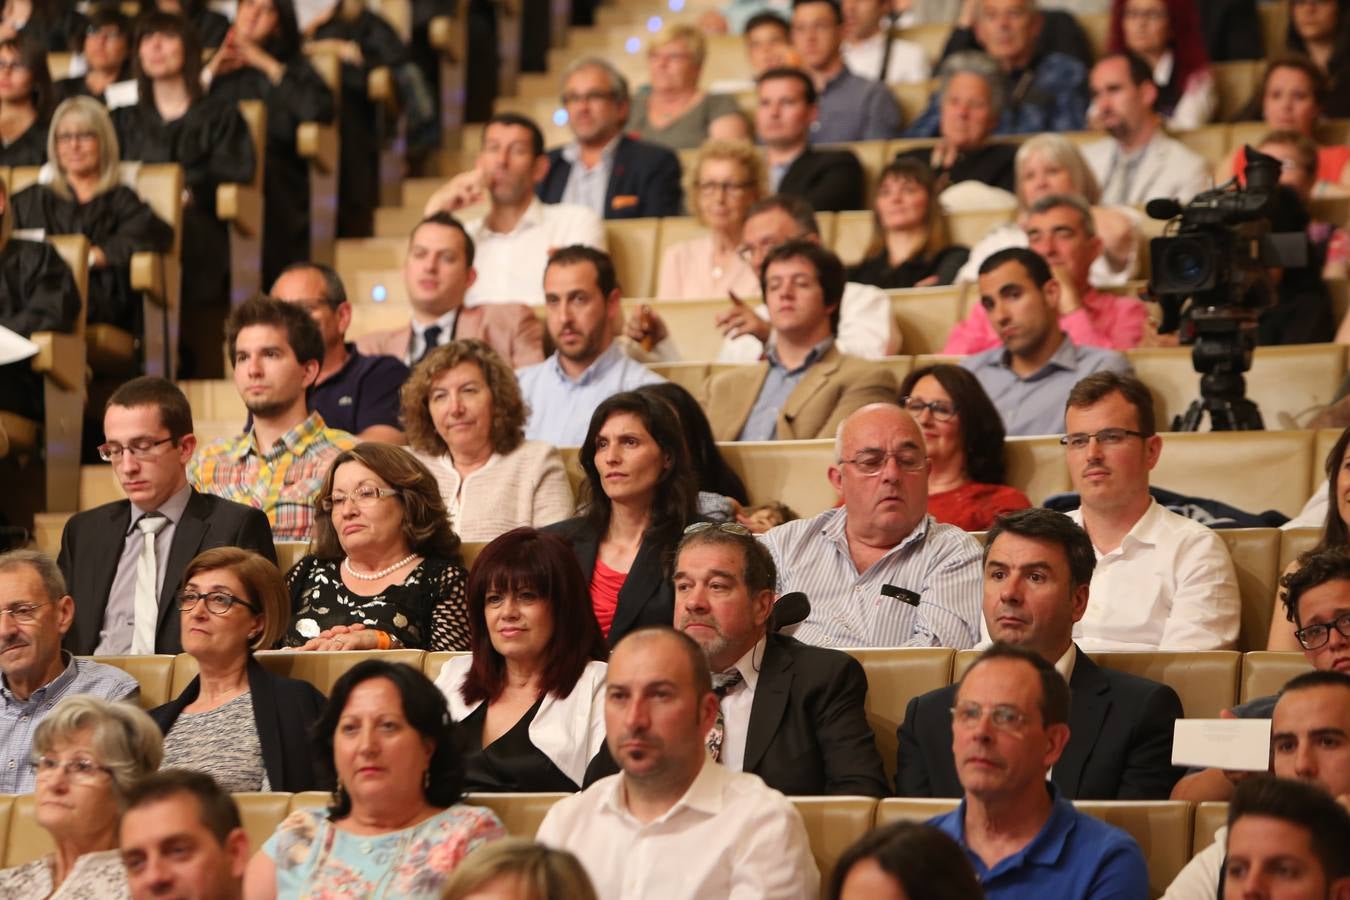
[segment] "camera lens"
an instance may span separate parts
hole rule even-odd
[[[1184,238],[1178,238],[1169,244],[1162,260],[1162,268],[1168,280],[1179,288],[1188,289],[1201,289],[1212,279],[1213,251],[1206,241]]]

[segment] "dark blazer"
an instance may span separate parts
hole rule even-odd
[[[1180,700],[1170,687],[1141,677],[1101,668],[1079,649],[1071,681],[1070,738],[1058,762],[1052,767],[1051,778],[1066,798],[1082,800],[1166,800],[1182,772],[1170,765],[1174,721],[1184,716]],[[929,797],[959,797],[963,794],[952,752],[951,708],[955,701],[957,684],[911,699],[899,731],[897,793],[902,796]]]
[[[606,192],[603,219],[676,216],[682,215],[681,171],[678,156],[667,148],[625,136],[619,139]],[[560,203],[572,166],[563,156],[561,147],[548,152],[550,168],[544,180],[536,186],[536,194],[546,203]]]
[[[619,594],[618,601],[608,638],[611,647],[628,632],[647,625],[672,625],[674,612],[672,581],[666,569],[666,557],[675,546],[656,540],[649,531],[645,536]],[[586,527],[586,518],[579,516],[545,527],[544,531],[556,533],[571,545],[586,582],[590,582],[598,554],[599,536]]]
[[[760,776],[771,787],[788,795],[857,795],[883,797],[889,793],[889,785],[863,708],[868,686],[864,669],[854,658],[841,651],[808,645],[786,635],[768,635],[751,710],[742,769]]]
[[[332,789],[333,781],[330,766],[324,761],[318,761],[311,741],[311,732],[326,703],[325,696],[309,683],[273,674],[250,656],[248,664],[248,680],[264,766],[272,791],[291,792]],[[184,709],[199,697],[200,681],[199,677],[193,679],[180,695],[169,702],[148,712],[166,736]]]
[[[58,563],[75,603],[75,618],[63,644],[74,655],[91,655],[97,645],[108,600],[127,532],[131,526],[131,504],[124,499],[75,514],[67,523],[63,532]],[[156,653],[181,653],[179,612],[173,598],[187,564],[201,551],[220,546],[232,546],[256,551],[275,563],[276,555],[271,530],[265,514],[254,508],[194,490],[175,529],[160,596],[159,617],[156,633]]]
[[[809,146],[792,162],[779,184],[778,193],[795,195],[806,199],[816,211],[864,210],[864,174],[860,163],[853,153],[841,150],[820,150]]]

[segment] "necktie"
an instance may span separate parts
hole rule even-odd
[[[719,700],[719,707],[714,727],[707,733],[706,742],[709,753],[714,762],[721,762],[721,754],[724,737],[724,717],[721,706],[721,701],[743,684],[743,678],[738,669],[733,669],[729,672],[723,673],[717,673],[713,675],[713,689]]]
[[[425,329],[423,333],[424,343],[423,351],[416,362],[419,363],[433,350],[438,346],[442,328],[438,325],[431,325]]]
[[[157,533],[168,525],[168,519],[159,513],[148,513],[136,523],[143,536],[143,543],[137,566],[134,611],[133,638],[131,652],[135,654],[153,654],[155,650],[155,637],[159,612],[157,581],[158,571],[155,542]]]

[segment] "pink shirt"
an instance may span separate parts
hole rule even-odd
[[[744,298],[760,297],[761,292],[759,281],[753,269],[738,257],[732,257],[731,262],[719,271],[713,266],[714,248],[713,238],[708,234],[675,244],[667,248],[661,261],[656,297],[660,299],[711,299],[726,298],[729,290]]]
[[[1061,327],[1077,345],[1119,350],[1131,349],[1138,346],[1144,331],[1148,311],[1138,298],[1106,293],[1090,288],[1083,297],[1081,308],[1060,318]],[[954,327],[943,349],[944,354],[967,355],[978,353],[1000,346],[1000,341],[981,304],[975,302],[966,318]]]

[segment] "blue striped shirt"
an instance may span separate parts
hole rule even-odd
[[[810,600],[811,611],[792,636],[812,645],[831,647],[876,647],[933,646],[969,648],[979,639],[982,604],[982,547],[974,537],[953,526],[937,523],[930,514],[901,543],[892,548],[867,570],[859,574],[850,554],[846,532],[847,510],[841,506],[811,518],[780,525],[761,537],[770,550],[778,569],[778,592],[803,591]],[[916,592],[921,597],[918,607],[880,593],[885,583]]]
[[[60,675],[47,684],[35,690],[27,700],[19,700],[10,690],[6,679],[0,677],[0,794],[30,793],[34,788],[35,772],[31,763],[33,734],[39,722],[62,700],[69,696],[88,695],[111,701],[129,700],[133,702],[139,697],[139,683],[130,675],[118,668],[83,658],[72,657],[67,651],[61,651],[67,665]]]

